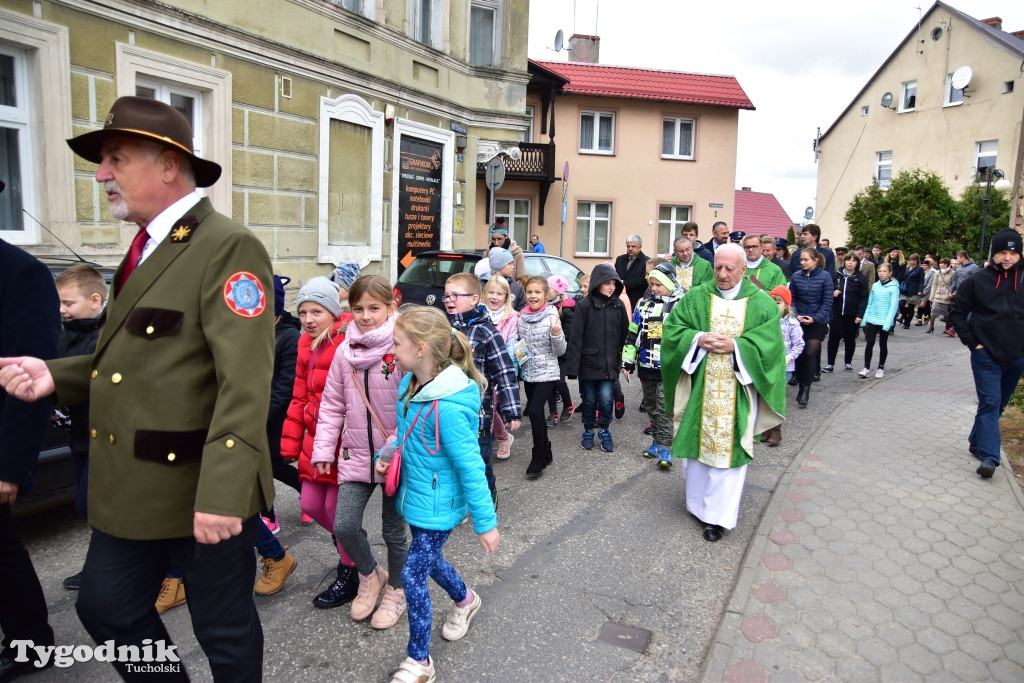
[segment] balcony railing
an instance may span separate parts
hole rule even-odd
[[[520,159],[514,160],[507,156],[503,157],[506,165],[506,180],[536,180],[552,182],[558,178],[554,175],[555,161],[555,143],[520,143],[519,147],[522,152]],[[477,175],[479,179],[485,177],[486,163],[477,163]]]

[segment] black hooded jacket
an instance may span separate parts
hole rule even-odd
[[[629,322],[625,306],[619,297],[623,290],[623,283],[613,267],[607,264],[598,264],[591,275],[588,295],[577,304],[566,355],[565,370],[567,377],[583,380],[614,380],[621,368],[621,352],[624,344]],[[600,285],[611,280],[615,281],[615,290],[610,298],[598,292]]]
[[[63,322],[63,329],[58,345],[58,358],[82,355],[92,355],[98,342],[100,320],[96,318],[89,319],[71,319]],[[89,402],[68,406],[67,413],[70,420],[70,448],[74,451],[87,453],[90,445]]]
[[[960,283],[950,311],[950,320],[961,342],[972,351],[981,343],[996,363],[1004,363],[1024,356],[1024,267],[1024,258],[1007,270],[1000,265],[988,265]]]

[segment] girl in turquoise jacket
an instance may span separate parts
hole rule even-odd
[[[898,308],[900,295],[899,284],[892,276],[892,266],[888,263],[881,263],[877,270],[878,280],[871,288],[866,309],[861,324],[865,331],[865,367],[857,374],[862,378],[869,378],[872,354],[876,335],[879,340],[879,362],[875,378],[881,379],[885,376],[884,367],[887,356],[887,339],[893,325]]]
[[[454,529],[470,511],[475,529],[486,552],[493,552],[500,542],[496,515],[485,476],[477,438],[481,394],[487,383],[474,365],[472,348],[465,336],[452,328],[446,316],[434,307],[404,306],[394,328],[394,356],[399,367],[407,373],[399,387],[396,419],[402,472],[397,497],[397,509],[411,527],[412,539],[401,579],[407,597],[410,634],[406,657],[392,681],[435,680],[434,662],[429,655],[432,608],[427,585],[428,575],[454,600],[441,634],[448,641],[462,639],[481,604],[480,596],[466,586],[455,569],[443,557],[443,546]],[[391,464],[384,448],[376,464],[378,474],[385,477]]]

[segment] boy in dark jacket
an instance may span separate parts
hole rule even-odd
[[[480,304],[481,292],[479,279],[471,273],[457,273],[446,280],[443,302],[450,322],[453,328],[464,333],[473,347],[474,364],[487,380],[488,390],[483,392],[478,439],[481,455],[485,464],[485,473],[493,502],[497,505],[496,483],[491,462],[493,439],[491,424],[494,412],[492,398],[496,390],[498,402],[498,412],[510,430],[515,431],[520,425],[521,416],[519,386],[513,363],[502,337],[492,323],[485,306]]]
[[[55,283],[60,303],[60,313],[63,323],[63,329],[58,345],[58,356],[62,358],[81,355],[91,355],[95,350],[99,334],[99,318],[103,311],[107,293],[107,287],[103,275],[89,264],[79,263],[68,268],[57,277]],[[77,483],[76,510],[81,518],[87,521],[87,505],[89,434],[89,406],[87,402],[68,407],[67,412],[70,422],[70,449]],[[80,584],[81,572],[64,579],[63,584],[66,589],[77,590]]]
[[[579,378],[583,429],[581,445],[586,450],[593,450],[596,424],[602,451],[613,452],[614,444],[609,430],[614,408],[614,386],[620,367],[620,356],[629,323],[625,307],[619,297],[624,285],[612,265],[598,264],[591,274],[588,293],[576,307],[566,358],[566,374],[571,379]]]

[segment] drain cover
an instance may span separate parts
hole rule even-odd
[[[615,646],[632,650],[640,653],[644,652],[651,638],[651,631],[611,622],[606,622],[602,627],[598,635],[598,640]]]

